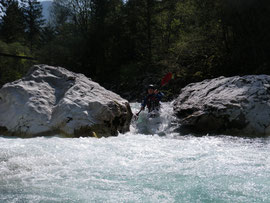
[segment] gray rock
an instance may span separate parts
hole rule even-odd
[[[118,95],[105,89],[95,82],[81,74],[76,74],[60,67],[53,67],[45,65],[36,65],[31,68],[27,75],[23,78],[14,82],[4,85],[0,90],[0,128],[1,134],[30,136],[55,134],[58,133],[73,136],[106,136],[117,135],[118,132],[128,132],[132,114],[129,103]]]
[[[237,76],[228,78],[222,77],[191,84],[182,89],[180,95],[174,102],[174,111],[179,119],[180,126],[179,128],[181,132],[185,134],[190,133],[197,133],[202,134],[209,133],[213,133],[249,136],[266,135],[270,135],[270,76],[266,75],[251,75],[242,77]]]

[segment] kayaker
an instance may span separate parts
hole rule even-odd
[[[144,99],[141,104],[141,108],[139,112],[136,115],[138,116],[141,111],[145,109],[146,105],[148,109],[148,112],[152,112],[154,110],[159,110],[160,106],[160,102],[162,98],[165,95],[161,92],[159,92],[159,90],[155,88],[155,86],[151,84],[151,85],[148,86],[147,91],[148,94]]]

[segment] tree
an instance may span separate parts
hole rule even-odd
[[[70,8],[66,4],[66,0],[54,0],[50,9],[50,21],[53,27],[54,25],[55,29],[58,29],[66,23],[67,23],[70,18]]]
[[[182,86],[188,83],[222,75],[228,76],[236,74],[270,73],[269,67],[270,27],[269,0],[211,0],[205,1],[195,0],[84,0],[53,0],[52,16],[53,28],[55,34],[48,38],[51,28],[44,30],[42,51],[46,54],[40,54],[44,63],[49,61],[54,65],[59,65],[69,67],[76,71],[81,72],[101,82],[122,83],[122,88],[130,89],[140,83],[147,82],[144,78],[160,78],[166,72],[175,72],[179,80],[175,79]]]
[[[23,8],[24,16],[26,24],[26,32],[28,40],[30,44],[30,50],[33,51],[33,45],[38,43],[41,33],[42,26],[44,25],[45,20],[43,19],[42,12],[42,5],[36,0],[23,0]]]
[[[26,73],[33,64],[33,63],[37,63],[36,62],[19,58],[13,57],[12,58],[8,57],[0,56],[0,87],[6,83],[11,82],[20,78]],[[30,52],[29,48],[17,42],[11,43],[8,44],[0,40],[0,53],[4,53],[12,55],[26,56],[30,56]]]
[[[231,61],[236,69],[230,71],[234,72],[238,71],[238,74],[257,73],[269,73],[269,69],[266,67],[269,65],[270,37],[269,33],[270,31],[270,5],[269,1],[265,0],[258,1],[254,0],[240,0],[238,1],[229,1],[223,2],[222,7],[223,14],[222,18],[222,22],[226,31],[226,36],[228,43],[228,47],[230,55]]]
[[[21,42],[24,41],[24,37],[25,25],[23,12],[21,8],[19,6],[19,2],[16,0],[0,0],[0,5],[1,7],[4,12],[0,29],[1,37],[5,42],[11,43],[17,41]]]
[[[120,48],[121,44],[121,37],[122,35],[121,30],[123,25],[121,13],[121,9],[124,3],[120,0],[92,0],[91,7],[91,17],[90,28],[89,32],[88,43],[91,47],[90,54],[93,58],[95,70],[95,74],[100,74],[105,72],[117,75],[117,71],[116,68],[119,68],[120,64],[119,64],[121,56],[122,56]]]
[[[89,27],[90,23],[91,13],[92,13],[91,9],[92,1],[94,0],[54,0],[52,5],[51,14],[52,19],[53,17],[53,22],[56,26],[60,26],[65,24],[66,23],[71,23],[75,25],[78,30],[78,31],[86,33]]]
[[[61,58],[61,64],[66,65],[68,62],[68,66],[75,70],[94,77],[101,74],[104,75],[110,71],[115,73],[116,67],[119,68],[121,61],[121,50],[120,46],[121,38],[121,30],[123,27],[121,12],[123,4],[123,0],[64,0],[55,0],[53,3],[51,16],[56,19],[53,22],[56,32],[56,36],[53,41],[55,48],[63,50],[65,51],[60,52],[55,59],[58,63]]]

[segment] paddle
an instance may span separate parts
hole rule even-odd
[[[135,122],[137,119],[138,121],[138,117],[140,113],[143,109],[140,109],[140,111],[134,115]]]
[[[168,73],[162,78],[161,83],[161,87],[162,87],[168,83],[172,78],[173,74],[170,72]],[[139,115],[143,109],[139,109],[141,110],[136,114],[135,115],[135,120],[137,120]]]
[[[172,78],[173,74],[170,72],[168,73],[162,78],[161,83],[161,87],[162,87],[168,83]]]
[[[139,109],[141,110],[135,115],[138,117],[140,113],[143,109]]]

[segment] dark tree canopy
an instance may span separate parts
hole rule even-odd
[[[39,43],[39,38],[41,33],[41,29],[44,24],[44,20],[42,14],[42,7],[40,3],[36,0],[22,0],[24,16],[24,20],[26,25],[26,29],[25,31],[27,36],[27,40],[30,42],[30,46],[31,50],[33,49],[33,45]]]
[[[24,17],[22,8],[19,6],[19,2],[15,0],[1,0],[0,3],[1,7],[4,12],[4,13],[1,20],[0,31],[1,38],[5,41],[10,43],[11,42],[22,41],[24,37],[25,25]]]
[[[228,76],[250,74],[270,74],[270,33],[270,0],[211,0],[207,1],[195,0],[77,0],[53,0],[51,8],[51,16],[48,24],[43,25],[40,3],[35,0],[24,0],[19,2],[14,0],[0,0],[0,6],[4,13],[0,22],[2,46],[0,46],[0,51],[10,50],[10,44],[14,43],[31,51],[31,55],[39,59],[35,62],[66,67],[76,72],[81,72],[119,93],[125,95],[141,91],[144,85],[150,82],[158,84],[163,76],[168,72],[173,72],[174,78],[165,89],[170,96],[178,92],[180,88],[189,83],[223,75]],[[20,76],[24,72],[16,69]],[[1,66],[9,65],[8,61],[3,65],[1,60]]]

